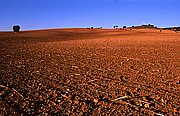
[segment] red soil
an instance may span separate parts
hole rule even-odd
[[[0,115],[34,115],[38,114],[43,115],[126,115],[180,115],[180,33],[176,33],[172,31],[162,31],[151,29],[135,29],[129,30],[107,29],[51,29],[53,30],[27,31],[16,33],[8,32],[0,33]]]

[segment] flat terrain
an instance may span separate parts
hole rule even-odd
[[[94,116],[101,115],[180,115],[180,33],[176,32],[163,30],[162,32],[152,29],[134,29],[130,30],[110,29],[51,29],[53,30],[25,31],[19,33],[7,32],[0,32],[0,115],[73,115],[92,115]]]

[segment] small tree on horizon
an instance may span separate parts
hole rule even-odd
[[[20,30],[20,26],[18,25],[14,25],[13,28],[14,33],[15,32],[19,32]]]
[[[123,29],[127,28],[125,27],[127,26],[123,26]]]
[[[114,27],[114,29],[115,29],[119,27],[116,25],[112,27]]]

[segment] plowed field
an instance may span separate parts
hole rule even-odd
[[[25,31],[17,33],[9,32],[0,32],[0,115],[75,115],[92,115],[94,116],[101,115],[180,115],[180,33],[171,31],[162,31],[150,29],[138,30],[100,29],[53,29],[51,30]]]

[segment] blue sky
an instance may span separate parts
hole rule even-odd
[[[180,26],[180,0],[0,0],[0,31],[7,30],[11,30],[13,25],[18,24],[21,26],[22,30],[52,28],[56,28],[87,27],[101,27],[110,28],[114,25],[122,26],[124,25],[129,26],[136,25],[149,24],[153,24],[159,27]]]

